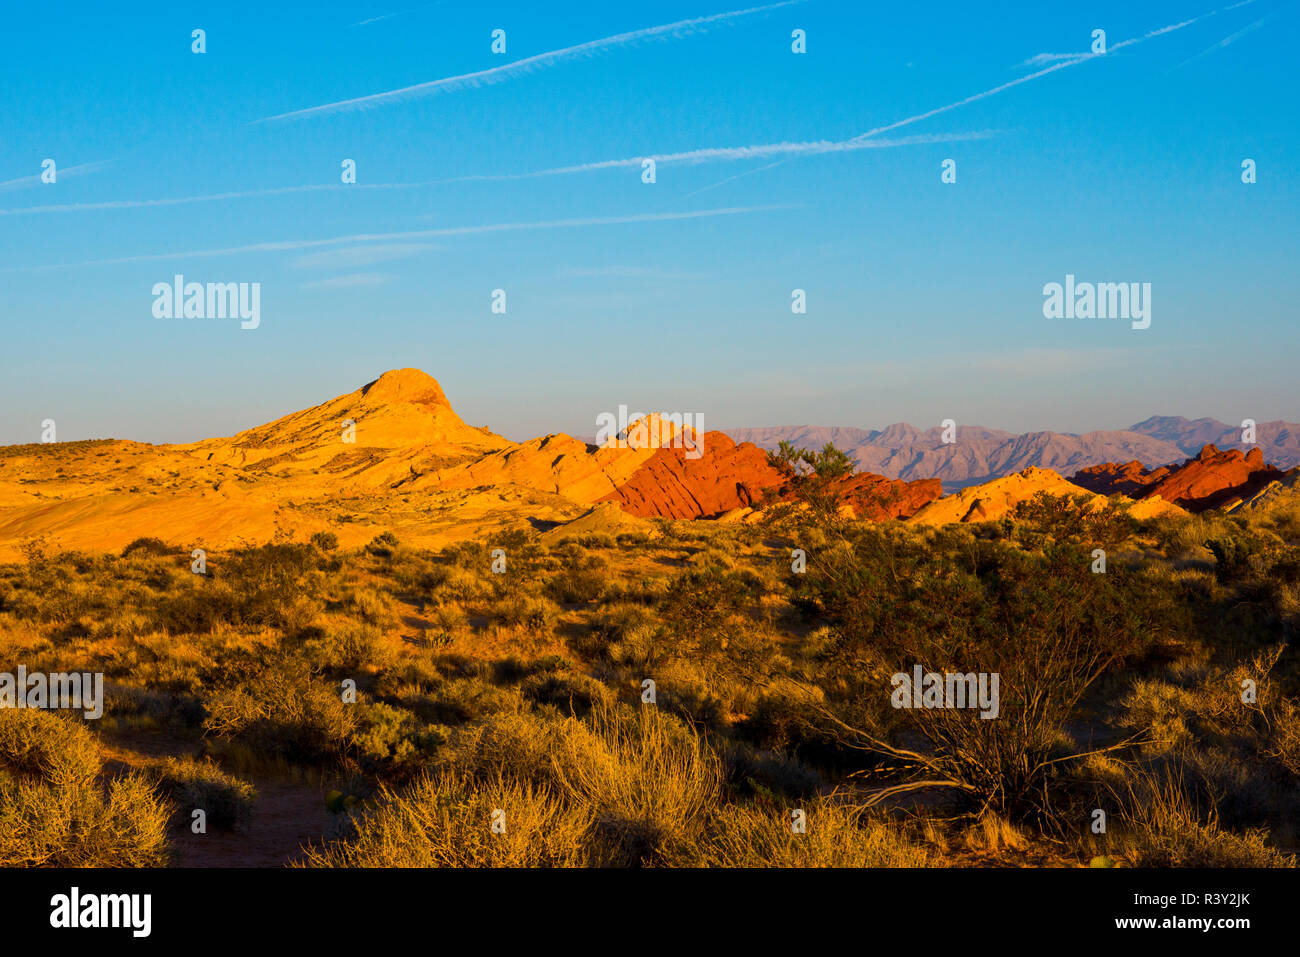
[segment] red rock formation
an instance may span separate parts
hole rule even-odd
[[[1149,487],[1170,474],[1170,470],[1167,466],[1150,471],[1137,459],[1123,464],[1106,463],[1086,468],[1076,473],[1069,480],[1075,484],[1095,493],[1104,495],[1122,494],[1134,497],[1144,494]]]
[[[701,456],[688,458],[686,448],[660,448],[615,491],[600,500],[614,502],[631,514],[643,517],[690,518],[710,517],[732,509],[751,505],[761,498],[764,491],[783,484],[784,475],[769,465],[764,451],[749,443],[737,444],[724,434],[716,431],[704,433]]]
[[[705,518],[758,503],[773,488],[786,502],[795,499],[784,474],[768,464],[766,452],[749,443],[736,444],[721,432],[705,433],[702,456],[691,459],[682,448],[661,448],[618,489],[601,500],[614,502],[629,513],[642,517]],[[835,483],[834,490],[844,503],[852,506],[857,517],[878,521],[908,517],[943,493],[939,479],[931,479],[903,482],[868,473],[857,473]]]
[[[923,479],[905,482],[866,472],[850,475],[835,488],[844,502],[852,506],[857,517],[877,521],[908,518],[929,502],[943,496],[942,485],[940,479]]]
[[[1196,457],[1181,465],[1148,471],[1137,462],[1096,466],[1077,472],[1070,481],[1090,491],[1105,495],[1119,493],[1137,499],[1155,495],[1195,512],[1220,506],[1236,499],[1248,498],[1282,475],[1278,469],[1264,463],[1262,451],[1257,447],[1244,454],[1238,449],[1223,451],[1208,443]]]

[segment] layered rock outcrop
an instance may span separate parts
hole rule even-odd
[[[1237,449],[1221,450],[1212,444],[1206,444],[1198,455],[1179,465],[1150,470],[1136,462],[1100,465],[1081,470],[1071,477],[1072,483],[1099,494],[1122,494],[1140,500],[1157,495],[1190,511],[1197,512],[1250,498],[1282,476],[1282,472],[1265,462],[1261,449],[1255,447],[1245,453]]]

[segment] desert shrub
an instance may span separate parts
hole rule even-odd
[[[365,547],[365,551],[372,556],[380,558],[391,558],[394,550],[400,542],[392,532],[383,532],[372,539]]]
[[[607,582],[601,600],[607,604],[621,604],[634,603],[649,606],[657,604],[665,595],[669,586],[668,579],[662,576],[631,579],[612,579]]]
[[[711,543],[691,557],[690,561],[693,566],[700,568],[710,568],[721,571],[735,569],[740,561],[739,557],[734,550],[719,543]]]
[[[666,628],[642,623],[622,630],[619,639],[607,642],[602,649],[604,659],[612,664],[637,673],[638,677],[645,677],[648,672],[655,671],[669,658]]]
[[[1257,563],[1267,554],[1269,542],[1262,535],[1240,532],[1235,534],[1226,534],[1206,541],[1205,545],[1215,557],[1215,576],[1221,582],[1226,583],[1238,581],[1251,575],[1252,571],[1257,570]]]
[[[377,807],[354,818],[355,836],[327,847],[308,849],[303,862],[309,867],[551,867],[578,866],[584,863],[583,839],[590,825],[590,813],[566,804],[546,785],[534,785],[503,778],[484,780],[448,774],[423,777],[401,793],[384,788]],[[492,825],[499,822],[505,831],[494,832]]]
[[[199,682],[196,676],[193,681],[177,681],[176,685],[186,690],[171,691],[165,687],[166,682],[160,681],[153,686],[144,688],[112,683],[105,684],[105,713],[107,721],[124,721],[129,724],[143,720],[156,726],[183,729],[200,727],[206,715],[201,696],[187,692],[192,687],[198,690]]]
[[[820,774],[793,756],[772,751],[758,750],[745,743],[724,739],[717,749],[722,760],[727,791],[731,797],[743,797],[757,796],[768,799],[775,799],[780,796],[795,798],[807,798],[820,793],[824,782]]]
[[[457,603],[450,603],[440,605],[430,611],[429,616],[439,630],[445,633],[454,633],[469,627],[469,618],[463,608]]]
[[[380,702],[357,703],[358,715],[356,727],[352,733],[352,742],[364,766],[398,779],[408,778],[431,759],[446,738],[445,728],[424,725],[409,711]]]
[[[14,774],[56,787],[67,787],[92,782],[102,766],[98,746],[90,731],[75,718],[63,718],[51,712],[34,709],[0,708],[0,767]]]
[[[726,698],[726,685],[717,679],[716,673],[694,660],[674,658],[656,667],[652,676],[656,682],[657,699],[660,707],[670,712],[683,715],[699,726],[719,731],[729,723],[729,710]]]
[[[479,722],[454,729],[438,756],[440,766],[457,774],[466,774],[485,780],[502,776],[518,781],[558,785],[553,759],[561,737],[569,731],[570,725],[553,716],[534,712],[508,712],[492,714]]]
[[[382,632],[374,626],[363,622],[346,621],[341,624],[309,629],[303,634],[302,655],[316,667],[340,673],[355,673],[364,667],[380,665],[387,658]]]
[[[402,590],[417,597],[422,601],[437,598],[436,592],[446,582],[453,568],[427,552],[403,548],[395,552],[388,573]]]
[[[175,594],[166,597],[158,606],[157,619],[159,625],[172,634],[199,634],[211,632],[220,624],[233,624],[240,621],[240,600],[233,590],[223,583],[203,581],[190,584]]]
[[[446,679],[435,662],[424,657],[400,659],[376,675],[369,687],[370,694],[376,699],[397,701],[405,696],[431,693],[442,687]]]
[[[834,729],[823,728],[817,714],[827,709],[825,695],[820,688],[811,688],[786,680],[773,683],[759,693],[744,720],[736,724],[734,729],[738,736],[759,746],[794,754],[826,767],[845,766],[860,759],[860,755],[844,743]],[[878,728],[883,723],[873,717],[867,708],[854,709],[855,720]]]
[[[1128,728],[1145,731],[1144,756],[1155,761],[1177,760],[1185,781],[1214,795],[1216,814],[1231,827],[1261,822],[1288,828],[1300,810],[1300,790],[1297,786],[1297,706],[1283,694],[1282,684],[1273,673],[1285,646],[1257,651],[1252,657],[1233,666],[1181,663],[1168,667],[1159,677],[1135,679],[1120,700],[1118,720]],[[1247,679],[1255,682],[1256,700],[1249,703],[1242,701],[1242,686]]]
[[[0,866],[111,867],[160,866],[167,860],[166,827],[168,813],[149,783],[139,775],[131,774],[100,783],[102,764],[94,738],[84,726],[49,712],[25,709],[0,709]]]
[[[1291,775],[1300,776],[1300,706],[1289,700],[1284,700],[1279,703],[1273,716],[1272,726],[1273,730],[1272,741],[1266,746],[1264,754],[1278,761]]]
[[[168,856],[166,834],[168,814],[149,783],[142,777],[134,774],[110,780],[104,789],[94,784],[80,784],[62,789],[22,782],[0,782],[0,866],[87,867],[157,867],[165,865]]]
[[[313,761],[345,755],[358,719],[354,707],[343,703],[340,689],[315,679],[307,665],[289,661],[266,668],[235,685],[213,693],[207,700],[209,714],[205,724],[205,733],[222,738],[238,739],[265,753],[303,761]]]
[[[335,533],[328,531],[319,531],[312,534],[310,538],[310,543],[316,548],[322,551],[326,552],[335,550],[338,546],[338,539]]]
[[[525,626],[532,629],[548,629],[558,617],[559,610],[553,602],[543,597],[524,594],[509,594],[497,600],[492,609],[493,617],[501,624],[511,626]]]
[[[486,598],[495,594],[492,583],[487,580],[490,574],[485,568],[469,568],[458,565],[447,566],[447,574],[439,586],[435,597],[442,602],[454,601],[465,602],[473,602]]]
[[[121,553],[124,558],[137,554],[148,556],[166,556],[176,554],[180,551],[157,537],[140,537],[129,543]]]
[[[520,685],[520,690],[525,697],[539,704],[556,706],[563,711],[581,715],[586,713],[597,703],[607,702],[612,699],[612,694],[605,685],[589,677],[565,671],[542,671],[528,676]]]
[[[635,633],[651,631],[656,627],[656,615],[644,605],[627,602],[606,604],[589,619],[592,632],[594,650],[603,649],[609,645],[627,641]]]
[[[761,595],[763,588],[761,580],[751,573],[728,571],[715,565],[683,572],[672,581],[660,605],[660,616],[675,634],[698,648],[720,642],[730,630],[731,619],[742,611],[750,601]]]
[[[557,544],[562,547],[567,546],[576,546],[586,549],[613,549],[617,547],[618,542],[615,536],[608,533],[596,532],[580,535],[570,535],[562,537]]]
[[[260,588],[267,587],[285,588],[292,587],[300,578],[316,565],[317,557],[313,548],[307,544],[278,542],[238,550],[230,554],[220,568],[221,575],[246,587]]]
[[[409,707],[424,720],[437,724],[456,725],[479,719],[495,712],[513,710],[518,700],[517,691],[499,688],[478,674],[468,677],[457,677],[449,680],[421,700],[410,702]]]
[[[412,584],[423,593],[432,594],[446,584],[451,575],[451,568],[441,565],[431,565],[422,569],[414,578]]]
[[[311,546],[303,544],[275,543],[233,552],[220,562],[209,564],[207,576],[189,576],[185,587],[163,599],[156,610],[159,624],[173,634],[209,633],[220,624],[269,627],[290,631],[306,627],[319,611],[317,603],[310,598],[310,588],[305,586],[305,577],[315,566],[317,553]]]
[[[195,809],[203,810],[208,824],[221,828],[233,828],[246,825],[252,815],[256,794],[252,785],[223,771],[211,762],[188,761],[169,757],[151,767],[149,773],[163,793],[176,803],[179,819],[188,824]]]
[[[549,564],[549,557],[537,533],[530,529],[511,529],[494,534],[486,543],[486,547],[480,552],[480,563],[476,566],[489,574],[490,584],[496,596],[516,595],[535,591]],[[501,548],[505,553],[506,570],[502,573],[491,573],[494,560],[492,553]]]
[[[971,540],[956,554],[949,552],[942,537],[924,538],[900,527],[867,528],[815,554],[794,588],[806,611],[828,620],[837,636],[820,666],[829,707],[822,709],[829,725],[841,730],[844,742],[873,754],[904,778],[872,795],[875,801],[920,787],[943,787],[1002,814],[1050,816],[1051,792],[1064,763],[1076,759],[1076,747],[1065,729],[1077,715],[1082,698],[1096,681],[1172,630],[1179,621],[1169,594],[1153,588],[1138,574],[1091,574],[1089,547],[1056,544],[1035,556],[998,541]],[[893,674],[911,675],[916,664],[928,672],[999,676],[998,719],[985,719],[975,708],[890,709]],[[903,730],[919,737],[919,743],[891,744]]]
[[[1053,495],[1041,490],[1029,500],[1018,503],[1010,514],[1013,521],[1030,525],[1056,542],[1084,543],[1091,547],[1113,548],[1131,535],[1136,527],[1136,522],[1130,516],[1126,502],[1117,497],[1095,505],[1088,495]]]
[[[607,565],[602,561],[593,562],[586,560],[579,564],[566,566],[559,572],[549,577],[544,587],[546,595],[556,602],[563,604],[576,604],[598,600],[605,590],[607,575]]]
[[[397,627],[398,619],[393,607],[392,599],[389,593],[380,587],[357,585],[347,589],[342,600],[343,608],[349,613],[370,624],[385,628]]]

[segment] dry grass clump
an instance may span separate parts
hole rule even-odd
[[[588,718],[547,719],[531,714],[500,715],[451,736],[434,769],[405,791],[381,790],[378,807],[356,818],[354,836],[308,855],[314,866],[585,866],[666,864],[680,859],[703,833],[707,815],[714,810],[722,788],[721,765],[715,753],[690,729],[652,707],[638,709],[595,703]],[[506,834],[492,832],[494,811],[504,812]]]
[[[1128,778],[1126,799],[1120,815],[1120,830],[1113,843],[1112,855],[1141,867],[1296,867],[1296,856],[1285,854],[1270,845],[1266,828],[1251,828],[1239,833],[1221,828],[1215,796],[1209,793],[1197,793],[1184,778],[1181,768],[1167,766],[1162,770],[1140,770]]]
[[[804,832],[794,831],[793,808],[780,810],[750,805],[727,805],[712,817],[705,837],[694,845],[679,846],[672,863],[682,866],[706,867],[821,868],[904,867],[936,866],[937,862],[927,850],[910,839],[903,828],[889,823],[883,818],[828,801],[814,799],[805,809]]]
[[[574,803],[593,809],[603,863],[630,865],[658,863],[673,849],[696,839],[702,831],[705,815],[717,803],[722,785],[721,761],[690,727],[680,724],[654,707],[622,708],[601,703],[595,706],[587,722],[571,721],[554,754],[554,772],[563,790]]]
[[[350,839],[321,848],[306,848],[303,865],[311,867],[553,867],[578,866],[585,863],[583,841],[590,824],[590,815],[562,801],[547,785],[522,784],[505,776],[486,781],[465,775],[447,773],[424,777],[399,795],[386,788],[381,793],[379,807],[354,819],[355,833]]]

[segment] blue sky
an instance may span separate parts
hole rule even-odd
[[[741,3],[397,3],[173,4],[10,6],[0,38],[0,283],[5,357],[0,378],[0,443],[38,441],[42,419],[55,418],[61,440],[113,436],[161,442],[231,433],[351,390],[390,368],[419,366],[439,379],[464,419],[517,439],[557,431],[592,435],[596,415],[619,407],[702,413],[705,426],[938,424],[942,419],[1014,430],[1120,428],[1154,414],[1300,420],[1295,264],[1299,255],[1295,49],[1300,8],[1293,0],[1158,3],[877,5],[810,0],[756,10]],[[1042,287],[1071,273],[1083,281],[1152,283],[1152,327],[1134,331],[1126,321],[1044,319]],[[152,287],[179,272],[189,281],[261,283],[261,326],[244,331],[237,320],[154,318]],[[654,184],[642,183],[641,157],[658,157]],[[1094,29],[1106,31],[1107,54],[1089,56]],[[357,162],[357,184],[340,183],[342,160]],[[807,314],[791,313],[793,289],[806,290]],[[191,30],[206,30],[206,53],[191,53]],[[492,290],[506,290],[506,314],[491,313]],[[1243,159],[1257,162],[1257,183],[1241,183]],[[956,160],[957,182],[940,182],[943,160]],[[39,181],[44,159],[56,160],[56,182]],[[807,53],[791,52],[793,30],[805,30]],[[506,31],[506,53],[491,52],[494,29]]]

